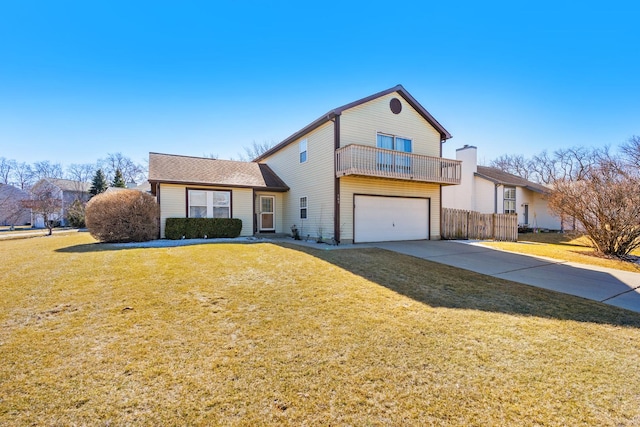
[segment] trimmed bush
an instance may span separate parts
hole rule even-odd
[[[86,205],[85,218],[87,227],[93,237],[102,242],[137,242],[153,240],[158,237],[158,225],[159,209],[154,197],[149,194],[134,190],[124,190],[105,192],[93,197]]]
[[[165,228],[165,237],[168,239],[180,240],[183,236],[188,239],[197,238],[203,238],[207,235],[207,238],[234,238],[240,235],[242,227],[242,220],[234,218],[167,218]]]

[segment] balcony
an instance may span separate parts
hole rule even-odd
[[[421,155],[361,145],[354,144],[339,148],[336,152],[336,177],[351,175],[365,176],[444,184],[460,184],[461,176],[461,161]]]

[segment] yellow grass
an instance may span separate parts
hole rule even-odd
[[[518,242],[483,242],[485,245],[504,250],[537,256],[542,256],[566,261],[635,272],[640,272],[640,264],[621,260],[599,257],[594,255],[594,251],[587,237],[581,235],[553,233],[527,233],[519,235]],[[640,257],[640,251],[636,250],[630,254]]]
[[[324,251],[266,244],[213,244],[168,248],[123,249],[95,243],[86,233],[0,242],[0,421],[0,425],[485,425],[607,426],[640,424],[640,315],[598,303],[517,284],[378,249]]]

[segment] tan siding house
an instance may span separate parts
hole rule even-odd
[[[333,166],[335,150],[333,144],[334,128],[329,122],[297,139],[274,154],[262,159],[261,162],[267,163],[278,176],[285,182],[295,183],[284,196],[286,200],[283,219],[287,230],[295,225],[301,236],[326,237],[330,239],[333,237],[334,218],[333,214],[334,204],[334,186],[335,176]],[[306,218],[301,218],[300,207],[302,197],[306,200]],[[301,162],[300,157],[301,142],[303,149],[305,143],[307,151],[305,160]]]
[[[149,162],[149,180],[152,192],[157,198],[160,208],[160,237],[165,237],[166,219],[174,217],[220,217],[237,218],[242,220],[241,236],[250,236],[259,231],[283,233],[282,208],[282,193],[289,189],[266,164],[233,161],[154,153],[150,153]]]
[[[230,214],[243,220],[242,236],[257,233],[273,233],[290,234],[293,227],[301,236],[334,243],[403,240],[440,239],[441,187],[460,183],[461,161],[441,158],[442,144],[452,136],[403,87],[399,85],[330,111],[280,143],[251,162],[235,162],[151,153],[149,181],[161,207],[161,228],[163,236],[165,219],[175,216]],[[209,199],[229,201],[230,209],[204,208],[204,194],[189,189],[210,191]]]

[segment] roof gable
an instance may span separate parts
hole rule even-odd
[[[274,191],[288,191],[288,187],[267,165],[254,162],[246,162],[155,153],[149,153],[149,182],[160,182],[196,185],[213,185],[229,187],[240,187],[262,189],[268,189]]]
[[[45,182],[55,187],[64,192],[81,192],[88,193],[91,187],[90,183],[72,180],[55,178],[43,178],[35,184],[34,188],[38,187]]]
[[[290,136],[272,148],[256,158],[255,161],[261,160],[267,157],[331,120],[340,115],[345,111],[392,93],[397,92],[410,106],[416,110],[421,117],[437,130],[440,136],[442,142],[452,137],[450,133],[401,85],[396,86],[331,110],[316,120]]]

